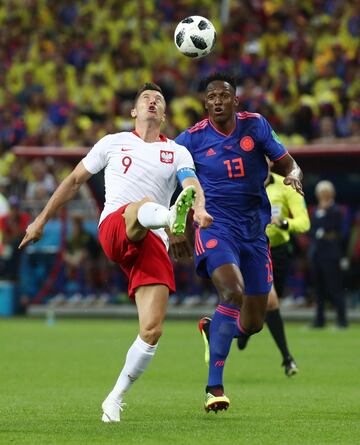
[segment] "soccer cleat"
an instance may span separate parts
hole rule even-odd
[[[219,394],[220,395],[215,395],[210,392],[206,392],[204,406],[206,412],[214,411],[216,413],[221,410],[227,410],[230,404],[230,400],[225,396],[223,392],[218,390]]]
[[[182,190],[177,199],[174,205],[170,208],[169,223],[169,227],[172,234],[176,235],[180,235],[184,233],[186,225],[187,215],[189,211],[193,205],[195,200],[195,186],[188,186]]]
[[[116,401],[116,400],[109,397],[107,397],[102,404],[103,415],[102,416],[102,421],[106,423],[115,422],[120,422],[120,414],[123,410],[126,404],[121,402]]]
[[[204,357],[206,365],[209,365],[210,357],[210,349],[209,345],[210,329],[211,318],[209,317],[203,317],[199,322],[198,326],[204,342],[205,348],[205,357]]]
[[[283,360],[282,365],[285,369],[285,375],[289,377],[298,374],[299,370],[295,362],[292,357],[288,357],[288,358]]]

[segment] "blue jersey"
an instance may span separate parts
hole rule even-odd
[[[176,139],[177,143],[184,146],[189,150],[193,157],[198,178],[205,192],[207,210],[214,218],[214,226],[226,236],[230,230],[232,234],[241,238],[250,240],[258,237],[270,221],[271,211],[264,185],[268,172],[268,167],[265,156],[274,162],[287,154],[287,150],[280,142],[266,119],[258,113],[241,112],[236,114],[236,125],[228,136],[216,130],[209,119],[204,119],[182,133]]]

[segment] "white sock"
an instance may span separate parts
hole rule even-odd
[[[127,392],[136,379],[141,376],[156,352],[157,345],[150,345],[143,341],[138,334],[136,339],[128,351],[126,358],[125,364],[120,374],[114,387],[109,396],[119,402],[120,402],[124,393]]]
[[[137,218],[139,222],[143,227],[152,229],[156,229],[164,227],[169,225],[169,210],[165,207],[157,203],[153,202],[146,202],[139,208]]]

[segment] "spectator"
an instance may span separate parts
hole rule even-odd
[[[7,179],[1,176],[0,177],[0,218],[1,218],[8,214],[9,208],[8,200],[6,198],[3,193],[4,189],[7,184]],[[0,227],[0,257],[2,256],[4,251],[3,236],[2,230]]]
[[[29,182],[26,189],[26,199],[31,200],[46,200],[51,194],[55,189],[56,184],[55,179],[51,173],[49,173],[46,164],[43,160],[37,159],[33,161],[31,167],[31,171],[33,178]]]
[[[26,164],[27,162],[25,158],[21,158],[13,156],[5,162],[6,168],[5,173],[8,180],[8,183],[6,187],[7,196],[13,196],[24,197],[27,186],[26,172],[27,168]]]
[[[66,282],[64,291],[68,293],[71,291],[75,291],[83,295],[93,294],[98,286],[99,287],[96,261],[100,254],[99,244],[91,233],[85,229],[83,217],[75,214],[72,218],[72,232],[66,242],[64,254],[64,263]]]
[[[320,118],[319,123],[319,137],[315,139],[313,139],[312,143],[317,144],[325,144],[334,143],[336,142],[335,125],[335,119],[331,116],[324,116]]]
[[[350,237],[348,246],[347,250],[348,276],[348,281],[349,289],[352,295],[353,306],[356,306],[360,301],[360,211],[358,211],[354,219],[353,225],[350,232]]]
[[[313,328],[320,328],[324,327],[326,323],[325,312],[325,304],[326,298],[329,298],[336,310],[337,314],[337,326],[340,328],[346,328],[348,324],[347,320],[344,295],[343,294],[340,265],[340,261],[342,257],[342,216],[340,208],[335,203],[335,188],[331,182],[325,180],[319,182],[315,188],[315,194],[318,201],[318,204],[311,219],[311,228],[310,233],[312,240],[310,248],[310,258],[316,294],[316,309],[315,318],[313,324]]]
[[[31,145],[73,148],[90,146],[105,133],[112,133],[133,128],[129,117],[135,86],[141,81],[152,80],[162,85],[168,100],[166,134],[171,137],[201,118],[198,92],[199,80],[216,69],[232,71],[239,84],[237,90],[242,109],[263,114],[283,140],[290,146],[308,143],[335,144],[340,141],[349,144],[360,144],[360,67],[359,6],[357,1],[301,2],[268,2],[240,1],[230,2],[229,20],[225,25],[218,22],[221,2],[206,0],[179,2],[147,0],[141,3],[109,0],[88,0],[81,2],[35,1],[28,2],[10,1],[0,2],[0,81],[4,87],[0,92],[0,174],[8,179],[5,196],[15,195],[32,199],[46,199],[54,188],[55,180],[47,165],[35,167],[23,158],[9,159],[14,156],[10,150],[15,145]],[[174,49],[173,34],[176,22],[193,13],[204,15],[212,20],[220,37],[213,52],[208,57],[195,61],[184,57]],[[29,206],[37,206],[34,200]]]
[[[27,213],[21,210],[20,205],[20,199],[16,196],[10,196],[9,201],[9,211],[7,215],[0,217],[0,231],[3,237],[3,250],[0,259],[0,275],[7,279],[14,281],[18,281],[18,276],[21,256],[23,252],[18,249],[18,246],[27,227],[32,217]]]
[[[35,83],[32,71],[31,72],[30,70],[25,72],[24,77],[24,84],[18,96],[18,99],[19,103],[23,105],[30,104],[33,96],[35,94],[41,94],[43,91],[43,86],[37,83]]]
[[[351,137],[347,138],[346,142],[356,143],[360,144],[360,106],[358,109],[354,109],[351,115]]]
[[[324,99],[324,94],[336,109],[334,143],[341,137],[353,136],[343,122],[348,116],[347,107],[342,104],[351,101],[356,103],[359,90],[359,8],[357,2],[292,2],[291,7],[285,2],[231,2],[228,21],[225,25],[218,22],[221,2],[206,0],[189,0],[173,7],[172,2],[149,0],[139,3],[121,2],[121,7],[114,1],[88,0],[77,5],[72,2],[47,2],[31,1],[25,9],[21,2],[6,2],[0,9],[0,78],[4,86],[0,96],[0,148],[7,150],[17,144],[47,145],[50,122],[72,136],[76,131],[69,116],[73,107],[79,112],[101,120],[105,129],[115,119],[111,110],[113,101],[120,112],[116,119],[122,120],[127,117],[120,101],[132,99],[136,84],[151,80],[159,82],[169,94],[169,109],[183,100],[181,91],[176,92],[174,87],[180,78],[191,95],[196,90],[198,79],[208,75],[215,69],[231,71],[245,90],[243,103],[248,111],[261,112],[271,101],[272,123],[276,132],[285,132],[291,141],[294,132],[299,141],[314,139],[312,117],[303,109],[302,96],[312,97],[315,103],[311,113]],[[211,19],[222,37],[211,54],[197,63],[182,56],[174,50],[172,33],[177,22],[182,18],[194,14],[203,14]],[[82,127],[72,142],[60,132],[62,145],[89,145],[89,132]],[[178,121],[189,121],[182,106],[169,117],[169,128],[178,128]],[[301,114],[305,114],[306,121],[302,124]],[[66,85],[67,95],[61,97]],[[28,32],[31,26],[37,32]],[[255,83],[249,85],[249,77]]]
[[[5,190],[5,186],[9,183],[8,182],[7,178],[0,176],[0,218],[4,216],[8,213],[9,209],[9,206],[8,201],[5,196],[4,194]]]

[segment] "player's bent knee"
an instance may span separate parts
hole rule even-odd
[[[126,208],[124,212],[124,217],[126,222],[131,223],[133,223],[137,221],[137,214],[140,207],[147,202],[149,202],[153,201],[150,197],[146,197],[141,200],[136,202],[131,202]]]
[[[141,201],[130,203],[127,207],[123,215],[125,220],[126,230],[126,234],[128,238],[132,241],[139,241],[143,239],[147,233],[147,229],[141,226],[137,218],[139,208],[145,203],[152,201],[150,197],[144,197]]]
[[[153,345],[157,344],[162,334],[162,328],[159,326],[156,326],[152,327],[145,327],[141,328],[140,332],[140,336],[144,342],[148,344]]]
[[[239,285],[234,288],[224,289],[220,296],[220,298],[223,303],[230,304],[237,306],[241,306],[244,290],[243,286],[239,284]]]
[[[259,323],[254,323],[251,328],[253,334],[260,332],[263,328],[264,324],[263,322],[257,322]]]
[[[247,333],[251,335],[255,334],[259,332],[263,329],[263,322],[257,321],[253,321],[249,323],[248,323],[243,326]]]
[[[279,302],[277,294],[273,286],[272,288],[269,294],[268,295],[266,311],[271,311],[279,308]]]
[[[279,304],[280,303],[269,300],[267,304],[266,310],[268,311],[272,311],[277,309],[279,308]]]

